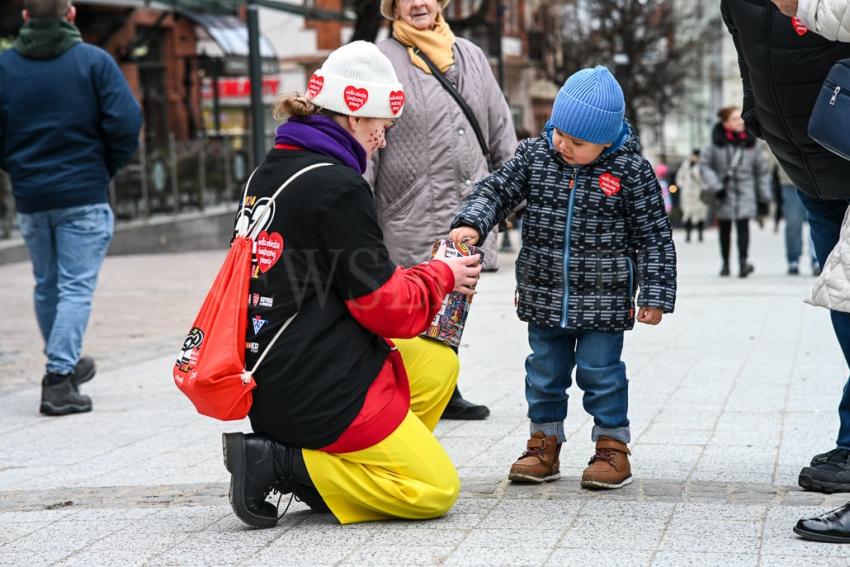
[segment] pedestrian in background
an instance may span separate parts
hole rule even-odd
[[[683,162],[676,173],[675,180],[678,190],[682,212],[682,219],[684,223],[686,232],[686,242],[691,242],[692,229],[696,228],[699,242],[703,242],[703,233],[708,213],[708,208],[702,197],[704,186],[700,172],[699,163],[700,150],[698,148],[693,150],[688,159]]]
[[[141,111],[113,57],[99,48],[82,42],[79,30],[74,25],[76,10],[68,0],[24,0],[23,25],[13,48],[0,55],[0,167],[10,175],[17,212],[17,222],[30,255],[35,281],[34,299],[37,321],[45,343],[46,369],[42,382],[40,412],[51,416],[91,411],[92,400],[79,392],[79,385],[95,376],[95,362],[89,357],[81,357],[83,339],[90,315],[92,299],[102,262],[112,237],[114,217],[108,202],[108,183],[136,152],[142,120]]]
[[[655,172],[661,192],[665,210],[668,215],[672,212],[673,206],[672,197],[669,188],[670,183],[668,177],[671,169],[664,163],[660,163],[655,166]]]
[[[463,199],[471,192],[473,184],[489,173],[489,166],[498,167],[513,155],[516,141],[510,110],[483,51],[470,41],[456,37],[441,13],[450,0],[381,0],[381,14],[392,22],[392,37],[376,44],[392,62],[407,97],[406,113],[387,134],[387,147],[375,154],[366,175],[374,190],[377,214],[392,261],[401,265],[413,265],[430,259],[433,241],[444,236]],[[469,403],[457,389],[443,416],[448,419],[485,419],[490,413],[486,406]],[[420,56],[420,52],[430,59],[471,110],[482,134],[491,164],[484,154],[471,124],[459,106]],[[497,238],[491,238],[483,249],[485,270],[497,270]]]
[[[798,195],[807,211],[812,239],[821,267],[838,241],[842,221],[850,201],[850,163],[822,147],[808,136],[808,122],[824,81],[835,62],[850,56],[850,37],[850,0],[810,0],[798,3],[794,0],[722,0],[721,9],[723,18],[737,48],[744,92],[743,115],[750,129],[764,138],[783,169],[799,190]],[[822,492],[850,492],[850,379],[846,379],[838,407],[840,424],[834,450],[813,456],[810,465],[801,470],[798,481],[802,488]],[[809,539],[850,542],[850,503],[842,508],[819,517],[800,521],[795,528],[796,533]],[[850,364],[850,314],[830,310],[833,327],[846,361]]]
[[[719,228],[720,247],[722,260],[720,276],[730,276],[731,233],[734,224],[736,234],[740,277],[744,278],[754,271],[754,266],[749,261],[749,221],[757,216],[759,203],[769,203],[771,199],[770,190],[770,172],[762,151],[757,145],[755,137],[747,130],[738,108],[733,105],[718,110],[719,121],[712,130],[712,141],[700,153],[700,172],[706,189],[714,195]]]
[[[633,481],[629,459],[628,383],[625,364],[621,360],[625,330],[633,328],[635,321],[656,326],[674,308],[676,291],[676,253],[658,181],[649,161],[640,154],[640,141],[624,117],[625,105],[622,88],[604,66],[579,70],[560,89],[543,135],[521,142],[513,159],[477,185],[453,222],[451,236],[454,242],[478,242],[523,199],[527,200],[521,250],[517,262],[517,314],[527,324],[531,352],[526,361],[525,391],[531,428],[525,451],[510,468],[509,479],[518,482],[546,482],[560,478],[559,455],[566,438],[564,427],[572,370],[576,368],[576,382],[584,392],[583,407],[594,419],[592,438],[597,448],[580,480],[583,487],[613,489],[622,487]],[[638,288],[637,312],[634,299]]]
[[[777,227],[780,220],[784,219],[784,233],[785,251],[788,275],[800,275],[800,259],[803,249],[803,236],[806,211],[798,195],[798,190],[791,180],[778,163],[774,161],[772,179],[774,198],[776,204],[775,221]],[[808,236],[808,252],[812,274],[816,276],[820,274],[820,269],[812,241]]]

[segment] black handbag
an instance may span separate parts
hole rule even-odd
[[[413,47],[412,51],[417,56],[427,65],[433,75],[441,85],[456,102],[472,127],[487,164],[488,170],[492,172],[494,169],[489,148],[479,124],[472,110],[457,90],[445,76],[427,56],[417,47]]]
[[[837,62],[831,69],[822,86],[811,114],[808,126],[808,133],[811,138],[827,149],[845,159],[850,160],[850,59],[844,59]]]

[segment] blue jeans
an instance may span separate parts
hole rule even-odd
[[[555,435],[562,444],[565,440],[564,423],[567,413],[568,389],[571,384],[571,373],[576,367],[576,383],[584,391],[583,404],[586,411],[594,417],[593,441],[605,436],[627,443],[631,440],[628,417],[628,383],[625,364],[620,360],[623,346],[623,332],[573,332],[558,328],[529,324],[529,343],[532,350],[526,361],[526,394],[531,433],[542,432],[547,435]]]
[[[823,267],[827,257],[839,240],[840,229],[846,209],[850,204],[850,200],[820,200],[799,192],[799,197],[808,212],[808,218],[811,234],[819,264]],[[850,449],[850,377],[843,388],[843,393],[839,406],[840,427],[837,439],[837,446],[841,448]],[[830,311],[833,328],[846,360],[850,366],[850,313]]]
[[[113,234],[114,216],[108,204],[97,204],[31,213],[18,213],[17,221],[29,252],[35,279],[34,301],[37,320],[45,342],[46,368],[47,373],[67,374],[73,371],[81,353],[83,337],[89,320],[93,295],[100,269]]]
[[[806,210],[798,195],[798,189],[793,185],[782,185],[783,209],[785,221],[785,244],[786,256],[789,266],[798,264],[802,254],[803,232],[803,224],[806,219]],[[813,266],[817,263],[813,242],[810,237],[809,255]]]

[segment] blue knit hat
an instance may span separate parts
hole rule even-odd
[[[573,137],[593,143],[604,144],[614,142],[620,134],[624,118],[625,105],[623,92],[619,84],[606,67],[599,66],[580,70],[569,77],[558,93],[553,106],[551,121],[555,128]]]

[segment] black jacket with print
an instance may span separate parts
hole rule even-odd
[[[634,327],[634,298],[636,285],[640,290],[638,305],[656,307],[668,313],[674,310],[676,290],[676,258],[670,225],[665,212],[660,187],[649,162],[643,157],[637,137],[630,126],[625,142],[617,149],[584,166],[572,166],[566,163],[543,136],[522,141],[510,162],[476,185],[451,226],[471,226],[484,236],[523,200],[527,200],[522,229],[522,246],[516,266],[518,314],[521,320],[536,324],[575,330],[619,331]]]

